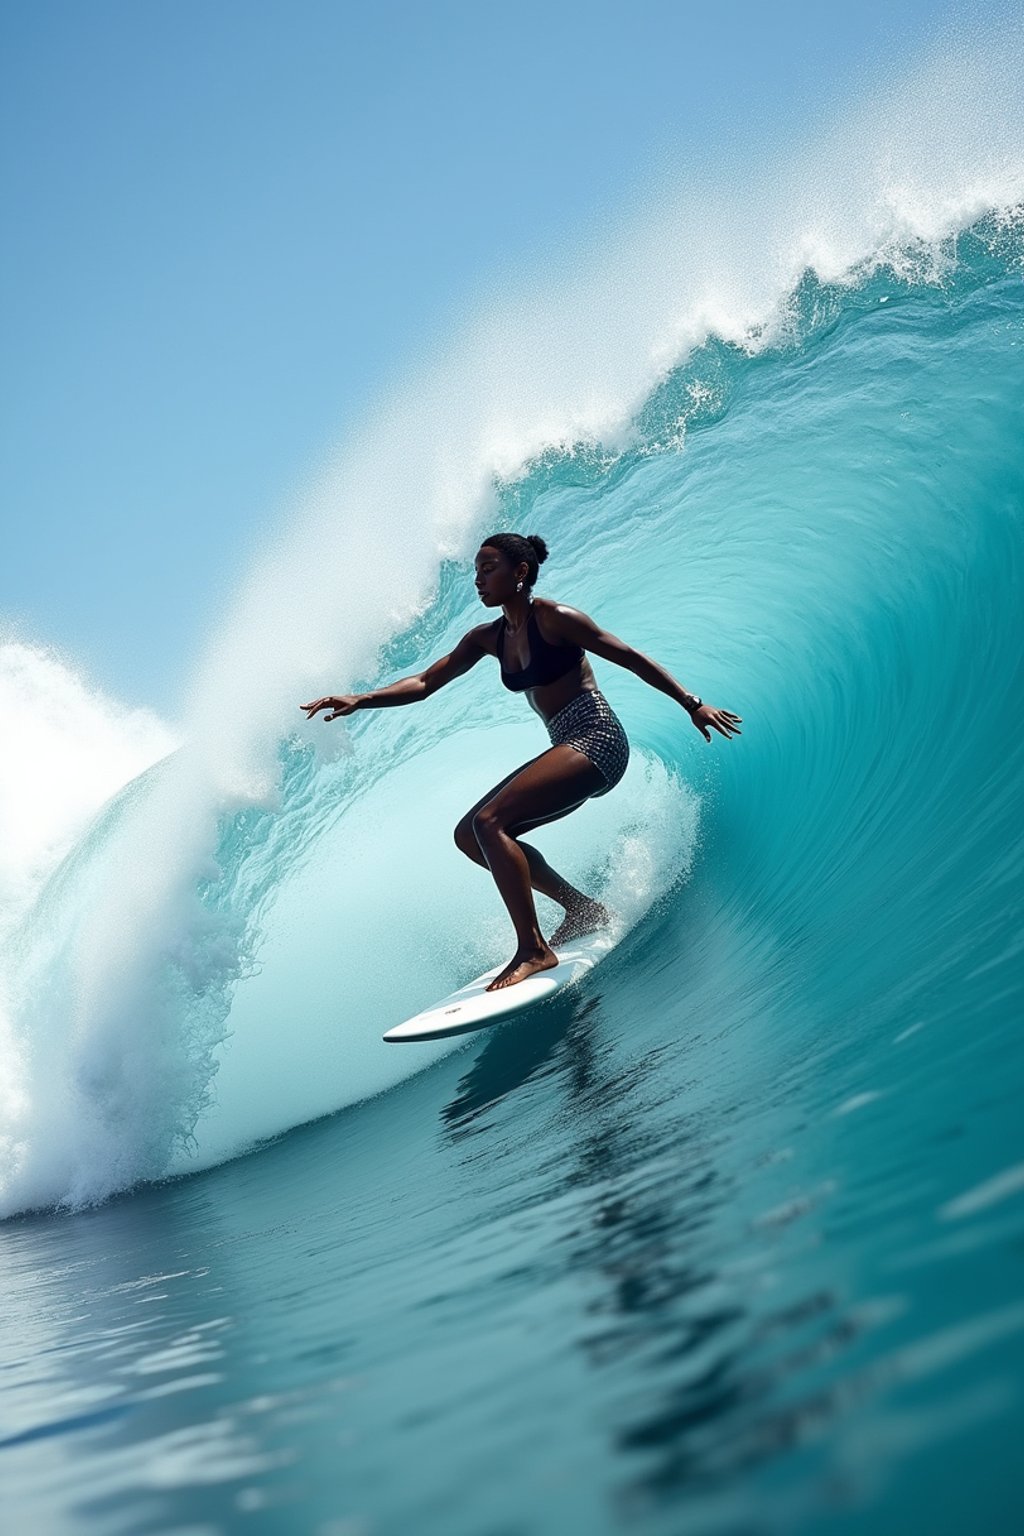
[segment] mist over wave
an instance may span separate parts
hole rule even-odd
[[[0,717],[7,749],[0,757],[0,933],[11,924],[96,811],[129,780],[170,752],[177,743],[172,729],[147,709],[128,709],[87,685],[62,658],[43,648],[14,640],[0,641]]]
[[[670,196],[594,250],[485,307],[443,357],[422,363],[338,449],[226,612],[191,688],[183,747],[170,757],[158,722],[140,722],[137,759],[105,747],[103,771],[65,818],[43,819],[4,879],[27,890],[104,795],[144,765],[77,842],[5,942],[1,1210],[95,1201],[141,1180],[205,1165],[306,1120],[387,1088],[437,1055],[388,1051],[380,1030],[501,956],[509,929],[488,877],[454,851],[450,828],[487,786],[547,746],[541,729],[482,666],[421,709],[374,712],[342,726],[295,725],[299,699],[391,680],[442,654],[479,615],[467,573],[476,542],[495,520],[544,534],[554,551],[538,590],[581,607],[746,723],[742,742],[706,747],[668,700],[598,662],[598,679],[627,724],[635,756],[621,791],[537,837],[570,878],[604,891],[632,923],[670,907],[687,878],[743,935],[744,971],[722,979],[723,1005],[780,1016],[783,1037],[810,1006],[831,1018],[902,988],[908,1019],[941,982],[947,955],[988,965],[975,996],[997,984],[1009,940],[972,867],[1003,902],[1018,854],[995,858],[1011,824],[1015,739],[979,761],[987,717],[970,714],[981,675],[993,710],[1017,708],[1019,676],[1003,652],[1019,593],[1021,237],[1021,29],[944,55],[834,123],[777,172],[760,159]],[[801,996],[811,910],[831,960]],[[20,779],[4,795],[35,803]]]

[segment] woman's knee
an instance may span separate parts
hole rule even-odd
[[[472,831],[478,846],[494,837],[496,833],[504,830],[505,817],[498,811],[487,804],[472,817]]]
[[[463,817],[454,829],[454,840],[458,849],[476,862],[483,862],[481,851],[472,824],[472,817]]]

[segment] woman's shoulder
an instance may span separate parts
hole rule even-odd
[[[533,598],[533,611],[543,638],[550,643],[571,644],[565,630],[564,618],[573,616],[577,611],[570,606],[553,599]]]
[[[504,622],[504,615],[500,615],[497,619],[476,626],[468,632],[467,638],[486,654],[497,656],[497,644]]]
[[[542,597],[533,597],[531,604],[531,611],[535,617],[542,625],[546,632],[557,625],[557,613],[560,606],[555,600]]]

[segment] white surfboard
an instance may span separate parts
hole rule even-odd
[[[423,1011],[388,1030],[382,1037],[386,1042],[408,1042],[443,1038],[482,1028],[538,1005],[566,987],[595,965],[615,946],[616,938],[607,928],[554,948],[559,960],[558,966],[532,975],[520,982],[489,992],[486,985],[504,968],[507,961],[493,967],[457,991]]]

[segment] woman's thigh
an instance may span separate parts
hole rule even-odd
[[[606,783],[603,774],[583,753],[568,745],[557,745],[540,754],[504,780],[486,797],[474,807],[470,817],[480,823],[495,825],[515,835],[564,816],[582,804]]]
[[[535,759],[530,759],[507,775],[497,784],[487,791],[460,819],[459,826],[471,827],[473,819],[477,813],[507,785],[530,766]]]

